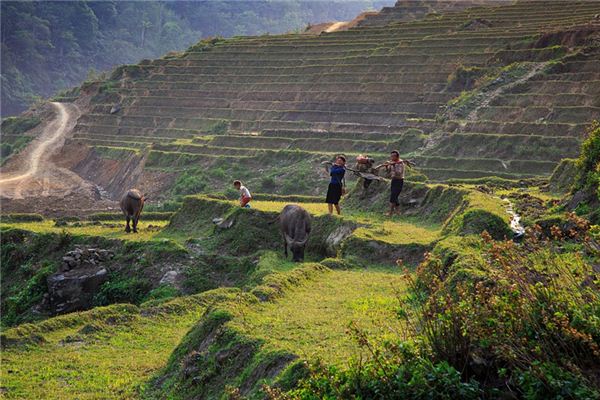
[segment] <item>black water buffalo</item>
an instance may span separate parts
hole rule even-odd
[[[297,262],[304,261],[304,251],[311,229],[311,219],[309,213],[301,207],[297,205],[286,205],[279,216],[279,221],[282,234],[284,239],[285,253],[286,259],[288,256],[288,246],[292,253],[292,261]]]
[[[130,219],[132,222],[133,228],[133,232],[137,234],[137,226],[141,212],[143,208],[145,200],[145,196],[140,193],[137,189],[130,189],[122,198],[120,202],[120,207],[124,214],[126,218],[126,225],[125,230],[128,234],[131,230],[130,225]]]

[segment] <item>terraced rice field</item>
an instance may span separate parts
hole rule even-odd
[[[445,13],[410,22],[399,21],[399,9],[390,9],[373,20],[348,30],[316,35],[285,35],[235,38],[201,43],[178,55],[120,68],[93,99],[91,111],[81,117],[71,140],[97,146],[143,149],[150,145],[154,155],[185,153],[188,165],[199,164],[199,158],[225,154],[253,158],[265,150],[301,150],[317,156],[341,151],[351,155],[366,152],[382,157],[396,147],[406,156],[418,155],[419,167],[430,179],[473,178],[492,175],[517,179],[550,174],[561,157],[575,156],[587,123],[600,117],[600,106],[597,94],[600,90],[599,47],[584,40],[567,45],[556,39],[541,40],[540,32],[566,32],[579,30],[598,31],[599,25],[593,18],[600,10],[597,2],[587,1],[554,2],[550,1],[524,1],[513,4],[496,4]],[[467,90],[450,84],[458,69],[479,69],[490,75],[513,63],[526,71],[541,63],[546,67],[522,82],[496,94],[477,114],[475,120],[444,116],[447,104]],[[117,115],[108,113],[116,102],[124,107]],[[226,130],[214,130],[218,124],[225,124]],[[497,75],[496,79],[510,80],[514,78]]]

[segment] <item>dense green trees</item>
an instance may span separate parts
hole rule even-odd
[[[198,1],[114,1],[51,1],[29,2],[5,1],[1,2],[1,58],[2,116],[10,115],[25,110],[38,96],[47,97],[62,89],[79,84],[92,71],[106,71],[119,64],[136,62],[144,58],[154,58],[172,50],[182,50],[202,37],[215,36],[252,35],[266,33],[277,33],[301,29],[309,23],[351,19],[363,10],[393,4],[394,0],[341,0],[329,1],[285,0],[234,1],[226,0]]]

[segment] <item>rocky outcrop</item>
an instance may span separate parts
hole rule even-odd
[[[52,314],[59,314],[91,308],[94,295],[98,292],[102,284],[108,280],[108,270],[103,264],[115,255],[109,250],[91,248],[85,249],[78,248],[65,254],[62,259],[62,264],[58,272],[47,277],[48,292],[45,298],[46,304]]]

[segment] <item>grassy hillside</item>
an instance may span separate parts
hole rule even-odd
[[[415,209],[405,205],[404,216],[390,221],[364,210],[350,197],[345,201],[347,214],[341,219],[325,216],[323,204],[302,203],[313,215],[315,226],[307,255],[314,261],[299,265],[283,260],[276,227],[267,225],[286,202],[255,200],[253,210],[237,209],[234,202],[203,197],[187,197],[181,209],[149,236],[145,224],[139,237],[113,233],[117,228],[63,225],[63,235],[72,236],[62,248],[43,238],[56,229],[49,220],[36,224],[38,247],[20,248],[32,269],[77,244],[86,243],[138,253],[144,257],[121,258],[106,267],[121,274],[118,264],[130,261],[141,278],[164,269],[164,249],[160,258],[151,256],[152,248],[170,237],[188,257],[170,259],[183,263],[185,280],[163,295],[150,288],[139,306],[115,304],[3,330],[3,369],[10,370],[5,385],[9,398],[39,397],[54,398],[65,393],[107,398],[220,398],[225,393],[260,398],[265,389],[278,396],[306,397],[308,393],[367,393],[401,383],[378,381],[379,362],[391,368],[407,365],[398,380],[429,372],[437,384],[474,393],[492,390],[497,379],[510,378],[510,386],[523,393],[555,393],[556,387],[542,383],[547,379],[562,379],[572,383],[570,391],[595,397],[585,359],[577,358],[577,372],[569,372],[551,353],[539,369],[530,369],[532,360],[542,359],[534,338],[516,350],[510,375],[504,375],[505,364],[487,353],[502,350],[525,326],[515,326],[508,331],[485,322],[486,315],[496,315],[503,327],[523,317],[539,333],[548,331],[551,346],[564,334],[548,325],[539,325],[528,303],[503,303],[519,298],[504,292],[504,286],[489,286],[489,294],[477,292],[475,303],[467,303],[469,287],[478,288],[485,281],[519,282],[518,290],[552,299],[553,308],[568,293],[578,293],[561,313],[584,313],[573,321],[574,346],[594,346],[594,312],[597,302],[589,276],[597,252],[587,245],[598,239],[596,230],[574,216],[564,220],[576,227],[555,228],[550,239],[533,229],[523,244],[493,240],[488,233],[473,235],[485,230],[493,232],[496,226],[478,212],[471,229],[460,230],[471,210],[482,210],[503,220],[509,216],[494,197],[469,188],[428,187],[438,195]],[[450,346],[464,346],[448,336],[455,325],[432,325],[431,312],[452,316],[446,323],[463,325],[472,344],[482,347],[477,357],[491,357],[498,366],[496,379],[482,378],[477,365],[468,364],[470,380],[461,387],[460,363],[470,359],[470,352],[455,359]],[[329,253],[327,242],[330,233],[346,225],[351,233]],[[33,230],[32,222],[5,222],[3,238],[9,238],[15,228]],[[429,207],[440,207],[452,189],[460,195],[443,215]],[[14,263],[15,251],[3,244],[3,268]],[[218,228],[210,222],[217,216],[235,221],[231,229]],[[416,271],[408,247],[419,245],[422,261]],[[560,278],[561,284],[544,285],[551,293],[526,282]],[[450,303],[438,303],[440,293],[458,297]],[[386,346],[409,340],[412,350]],[[419,390],[419,383],[413,383],[403,393]],[[427,215],[439,215],[420,228]],[[533,303],[543,314],[547,303]],[[488,344],[491,332],[503,335]],[[590,281],[575,292],[571,286]],[[231,288],[210,289],[211,283]],[[473,304],[482,304],[491,309],[475,309]],[[581,303],[583,297],[591,301],[589,308]],[[354,372],[360,359],[366,366]],[[503,299],[499,304],[489,295]],[[506,314],[497,307],[509,307]],[[495,189],[511,195],[511,190]],[[432,252],[423,259],[425,249]]]
[[[585,1],[521,1],[452,8],[447,2],[430,9],[418,1],[402,0],[378,16],[367,16],[348,30],[317,34],[264,35],[205,40],[178,54],[117,68],[110,78],[86,83],[75,96],[83,112],[61,155],[78,154],[78,162],[67,166],[115,196],[128,181],[150,195],[137,234],[125,234],[122,216],[116,211],[49,218],[36,214],[3,214],[0,223],[3,398],[250,399],[600,399],[600,224],[600,129],[593,119],[598,117],[598,3]],[[341,216],[328,214],[323,195],[328,178],[321,163],[340,151],[350,158],[366,152],[381,162],[394,148],[417,164],[407,172],[397,215],[388,218],[389,181],[375,181],[367,188],[349,170]],[[304,263],[285,259],[277,216],[291,202],[308,211],[312,225]],[[255,195],[250,208],[241,208],[229,183],[241,178]],[[28,134],[15,128],[11,141]],[[407,9],[418,19],[404,20]]]

